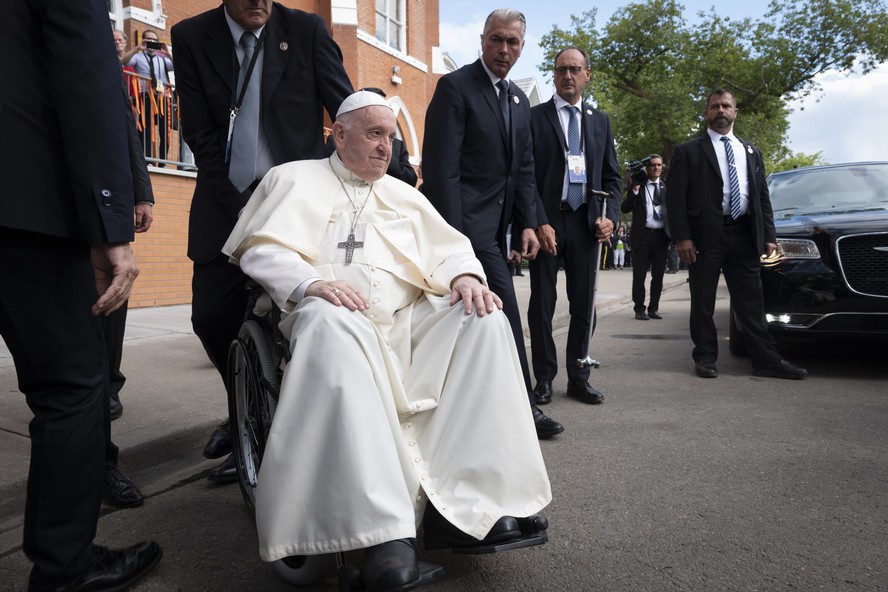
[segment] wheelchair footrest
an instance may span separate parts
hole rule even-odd
[[[545,544],[549,540],[545,531],[538,531],[538,532],[500,543],[494,544],[452,548],[453,554],[489,554]]]

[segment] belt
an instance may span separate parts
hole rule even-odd
[[[655,228],[653,227],[649,227],[645,226],[645,231],[650,232],[661,232],[666,231],[664,227]]]
[[[726,216],[723,216],[723,225],[727,226],[729,225],[744,224],[748,224],[750,220],[749,214],[744,214],[737,218],[738,219],[733,219],[730,215]]]

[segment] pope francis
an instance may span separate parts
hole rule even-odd
[[[395,114],[381,96],[360,91],[344,100],[332,128],[337,151],[328,159],[294,162],[272,168],[255,191],[223,250],[266,290],[283,311],[282,331],[289,336],[292,357],[284,372],[280,398],[262,462],[256,493],[256,515],[262,559],[270,561],[285,557],[366,548],[363,574],[367,590],[409,590],[420,584],[416,532],[422,520],[426,546],[456,546],[507,541],[521,535],[516,518],[536,514],[551,501],[550,487],[526,396],[514,341],[498,297],[486,287],[485,276],[468,240],[444,221],[419,191],[385,174],[396,129]]]

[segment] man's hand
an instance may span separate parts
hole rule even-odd
[[[535,231],[540,244],[540,249],[544,252],[554,256],[557,255],[557,245],[555,232],[553,227],[548,224],[543,224]]]
[[[479,317],[492,312],[497,308],[502,309],[503,305],[501,299],[484,285],[474,274],[463,274],[455,278],[451,285],[452,291],[450,303],[451,307],[462,299],[466,316],[472,314],[473,310],[477,312]]]
[[[90,253],[94,273],[97,292],[99,298],[92,308],[92,314],[96,316],[100,314],[108,315],[122,306],[129,298],[133,284],[140,271],[128,242],[93,246]]]
[[[540,243],[537,237],[536,232],[533,228],[527,228],[522,231],[521,240],[521,246],[522,248],[521,257],[525,259],[532,260],[535,258],[540,248]]]
[[[695,263],[697,251],[692,239],[684,239],[676,242],[676,250],[681,260],[682,260],[690,264]]]
[[[609,218],[599,218],[595,219],[596,237],[599,243],[607,242],[612,234],[614,229],[614,224]]]
[[[309,285],[305,292],[305,297],[313,296],[325,299],[337,306],[343,306],[352,311],[362,311],[369,308],[369,303],[360,293],[345,282],[341,281],[325,281],[317,281]]]
[[[149,230],[153,220],[152,204],[146,202],[135,204],[135,233],[143,233]]]
[[[777,245],[773,243],[765,243],[765,250],[763,254],[764,257],[771,257],[777,250]]]

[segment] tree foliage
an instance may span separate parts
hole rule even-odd
[[[555,53],[571,44],[589,52],[592,78],[584,93],[612,118],[620,158],[625,162],[652,153],[660,153],[668,164],[675,145],[702,133],[706,126],[702,116],[707,94],[716,87],[732,91],[741,110],[735,126],[736,133],[760,146],[769,167],[794,160],[819,159],[820,155],[791,154],[786,145],[788,104],[792,99],[819,98],[818,75],[831,70],[865,74],[888,59],[888,16],[883,0],[772,0],[763,18],[734,20],[718,15],[715,8],[699,13],[693,25],[684,18],[684,6],[674,0],[650,0],[628,4],[616,12],[600,31],[596,26],[596,9],[572,16],[569,30],[555,27],[540,40],[547,62],[539,70],[550,76]]]

